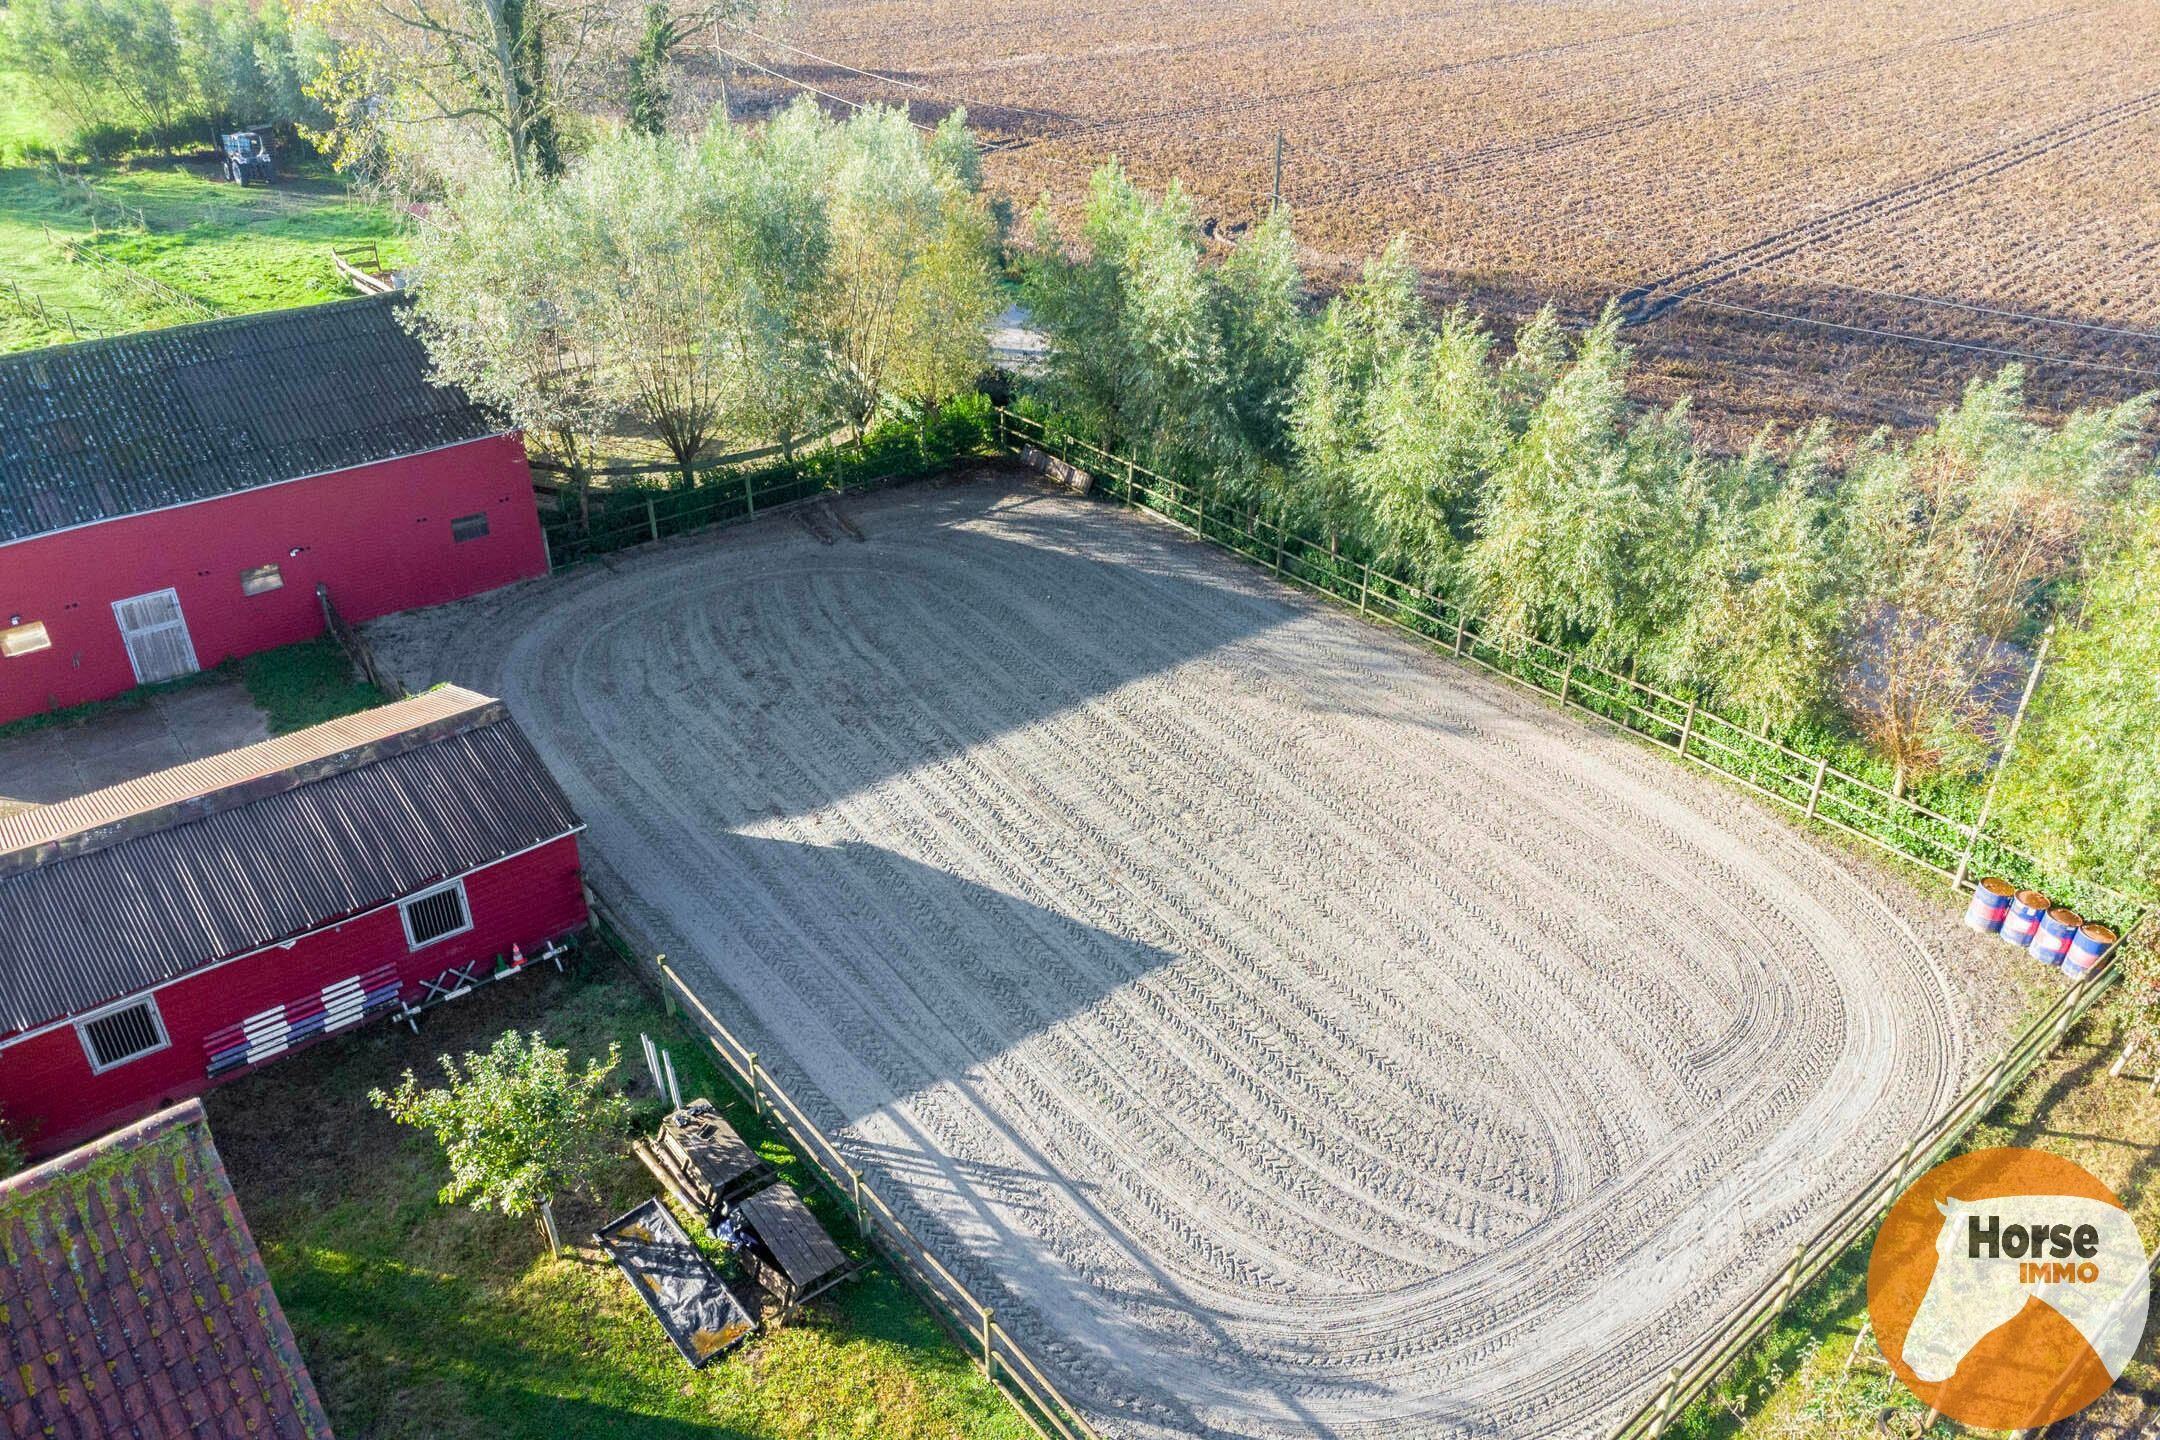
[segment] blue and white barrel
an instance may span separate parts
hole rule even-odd
[[[2018,893],[2014,898],[2007,917],[1999,933],[2002,940],[2022,948],[2028,948],[2038,932],[2043,917],[2052,903],[2041,892],[2026,890]]]
[[[1965,925],[1983,934],[1999,934],[2009,914],[2014,890],[2008,882],[1995,876],[1981,879],[1975,889],[1965,916]]]
[[[2062,967],[2072,948],[2075,938],[2083,924],[2083,918],[2074,910],[2058,907],[2046,912],[2028,949],[2035,958],[2052,967]]]
[[[2107,927],[2093,922],[2081,927],[2074,938],[2073,945],[2063,963],[2063,973],[2067,979],[2080,980],[2093,971],[2119,941],[2119,935]]]

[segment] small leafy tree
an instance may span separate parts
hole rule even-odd
[[[627,1103],[607,1085],[620,1060],[620,1046],[611,1045],[606,1059],[574,1068],[567,1050],[548,1046],[539,1033],[508,1031],[485,1052],[468,1052],[461,1062],[445,1054],[439,1060],[449,1084],[425,1089],[409,1069],[395,1092],[371,1089],[369,1101],[398,1122],[430,1132],[441,1146],[451,1171],[439,1200],[518,1217],[545,1215],[552,1225],[552,1202],[558,1194],[590,1186],[590,1176],[628,1125]]]

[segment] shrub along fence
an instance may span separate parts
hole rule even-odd
[[[1204,493],[1023,414],[999,409],[994,422],[1002,446],[1033,445],[1092,475],[1105,494],[1130,506],[1146,508],[1187,532],[1236,553],[1289,583],[1355,607],[1360,615],[1412,634],[1460,658],[1557,700],[1562,706],[1587,711],[1803,816],[1958,884],[1981,875],[2003,875],[2123,930],[2137,919],[2143,903],[2096,882],[2048,873],[2044,863],[1973,823],[1931,808],[1717,713],[1703,704],[1588,661],[1521,633],[1502,629],[1406,580],[1345,556],[1242,507],[1210,502]]]
[[[721,1063],[722,1072],[751,1103],[755,1112],[779,1129],[839,1203],[852,1211],[859,1236],[883,1253],[941,1321],[975,1354],[977,1364],[1043,1440],[1103,1440],[975,1293],[936,1257],[762,1062],[759,1053],[742,1044],[660,954],[651,961],[670,1009],[685,1005]],[[596,933],[626,960],[642,969],[641,955],[605,897],[588,885]]]
[[[1954,887],[1979,873],[2021,877],[2065,901],[2108,918],[2126,937],[2146,916],[2142,903],[2098,884],[2045,875],[2041,862],[1970,823],[1943,814],[1727,719],[1699,704],[1518,634],[1503,634],[1463,609],[1399,578],[1347,558],[1254,514],[1209,505],[1205,494],[1033,418],[1001,409],[996,416],[997,439],[1009,448],[1030,444],[1091,475],[1105,493],[1258,564],[1285,581],[1355,607],[1362,616],[1406,631],[1478,666],[1611,722],[1802,815],[1942,877]],[[2112,951],[2019,1034],[1988,1074],[1795,1251],[1786,1267],[1738,1308],[1726,1329],[1671,1369],[1657,1393],[1612,1432],[1613,1440],[1653,1440],[1699,1399],[1772,1327],[1788,1305],[1871,1230],[1908,1184],[1944,1157],[2061,1041],[2118,977]]]
[[[570,487],[542,486],[542,525],[553,569],[662,538],[752,519],[777,507],[826,494],[866,490],[941,471],[958,459],[987,450],[991,439],[991,410],[984,397],[974,396],[951,403],[926,423],[893,422],[874,430],[859,442],[834,443],[788,460],[776,460],[777,447],[693,464],[691,482],[683,485],[681,471],[672,465],[617,466],[594,473],[609,483],[594,487],[583,502]]]

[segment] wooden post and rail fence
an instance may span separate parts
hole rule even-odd
[[[756,1114],[779,1130],[837,1203],[851,1214],[858,1235],[895,1265],[897,1272],[974,1356],[977,1365],[1043,1440],[1104,1440],[995,1315],[995,1310],[935,1255],[847,1155],[812,1118],[758,1054],[735,1036],[661,954],[646,960],[606,898],[588,879],[587,889],[598,935],[629,962],[655,971],[670,1009],[681,1007],[717,1057],[721,1073],[746,1097]]]
[[[1462,608],[1386,571],[1341,556],[1252,512],[1226,519],[1219,504],[1211,515],[1193,488],[1081,439],[1001,408],[997,415],[997,439],[1010,450],[1030,445],[1090,475],[1126,506],[1147,509],[1177,528],[1249,560],[1287,583],[1342,604],[1454,656],[1607,722],[1821,824],[1936,874],[1958,893],[1970,873],[2045,874],[2041,861],[1986,834],[1987,810],[1972,822],[1958,820],[1767,737],[1704,706],[1520,634],[1498,632]],[[2070,984],[2015,1038],[1999,1061],[1890,1165],[1795,1248],[1788,1263],[1739,1307],[1719,1333],[1673,1365],[1654,1394],[1610,1432],[1611,1440],[1655,1440],[1720,1379],[1804,1292],[1873,1229],[1908,1184],[1948,1155],[2068,1034],[2117,980],[2116,943],[2083,978]],[[2102,912],[2128,940],[2149,916],[2144,903],[2100,884],[2054,879],[2050,893],[2069,894],[2086,913]]]

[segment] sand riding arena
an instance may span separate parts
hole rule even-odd
[[[1878,1172],[1990,1057],[2023,1000],[1992,947],[1964,937],[1948,911],[1651,752],[1289,590],[1161,524],[988,471],[837,502],[836,524],[780,514],[373,628],[377,648],[410,681],[452,680],[505,696],[588,821],[593,869],[646,942],[667,953],[931,1242],[1108,1436],[1594,1436],[1786,1261],[1798,1236]]]

